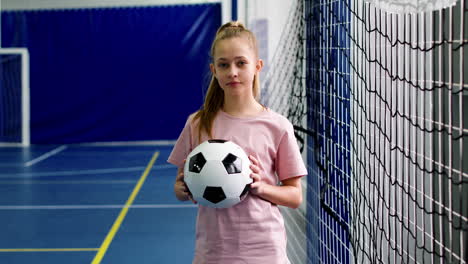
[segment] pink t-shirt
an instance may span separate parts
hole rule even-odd
[[[289,263],[286,253],[286,236],[283,218],[277,205],[250,194],[240,203],[230,208],[211,208],[200,205],[198,209],[194,264],[228,264],[253,263],[284,264]],[[270,184],[275,185],[281,181],[289,178],[306,175],[307,171],[304,164],[294,135],[293,127],[287,119],[268,108],[256,117],[238,118],[221,111],[217,115],[213,124],[213,138],[218,139],[230,140],[242,147],[247,154],[256,157],[262,166],[264,173],[262,180]],[[191,151],[199,144],[197,123],[192,122],[192,117],[189,118],[167,161],[179,167],[183,167],[183,161]],[[203,132],[201,142],[209,139]]]

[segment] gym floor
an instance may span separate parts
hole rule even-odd
[[[45,145],[26,148],[16,147],[0,147],[0,263],[16,264],[21,263],[113,263],[152,263],[165,264],[190,263],[193,257],[195,236],[196,206],[192,204],[179,202],[174,196],[172,187],[177,168],[165,162],[173,146],[121,146],[99,145]]]

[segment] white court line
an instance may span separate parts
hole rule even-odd
[[[126,142],[122,141],[114,142],[95,142],[81,143],[74,146],[78,146],[76,147],[85,146],[106,147],[110,147],[115,146],[113,147],[130,146],[174,146],[176,142],[176,140],[160,140],[158,141],[130,141]]]
[[[73,209],[71,210],[82,209],[120,209],[126,207],[125,205],[121,205],[115,204],[114,205],[110,204],[111,205],[30,205],[0,206],[0,210],[68,210]],[[194,204],[144,204],[138,205],[136,204],[127,207],[133,209],[139,208],[148,209],[162,209],[183,208],[195,208],[198,206]]]
[[[63,145],[42,155],[37,158],[30,161],[26,162],[24,166],[27,167],[29,167],[52,156],[66,149],[68,147],[65,145]]]
[[[0,174],[0,178],[23,177],[28,177],[59,176],[72,176],[79,175],[102,174],[109,174],[122,172],[126,172],[139,171],[144,170],[145,167],[130,167],[126,168],[112,168],[104,169],[84,170],[62,171],[39,172],[19,173],[4,174]]]
[[[141,171],[145,169],[145,167],[129,167],[125,168],[112,168],[104,169],[84,170],[62,171],[39,172],[19,173],[4,174],[0,174],[0,178],[24,177],[41,177],[64,176],[86,175],[97,174],[109,174],[123,172]],[[178,167],[171,164],[163,164],[161,165],[154,165],[153,170],[173,169]]]
[[[0,185],[35,185],[33,184],[43,185],[56,184],[54,185],[67,184],[73,185],[82,184],[135,184],[136,180],[54,180],[50,181],[34,180],[26,180],[20,181],[16,180],[6,181],[1,181],[0,179]]]

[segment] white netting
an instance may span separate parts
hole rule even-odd
[[[364,0],[370,3],[376,7],[383,10],[390,12],[397,13],[418,13],[431,11],[443,9],[454,5],[458,0]]]

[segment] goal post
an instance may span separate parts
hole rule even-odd
[[[1,78],[0,83],[0,145],[13,145],[30,146],[30,110],[29,63],[29,51],[25,48],[0,48],[0,74]]]

